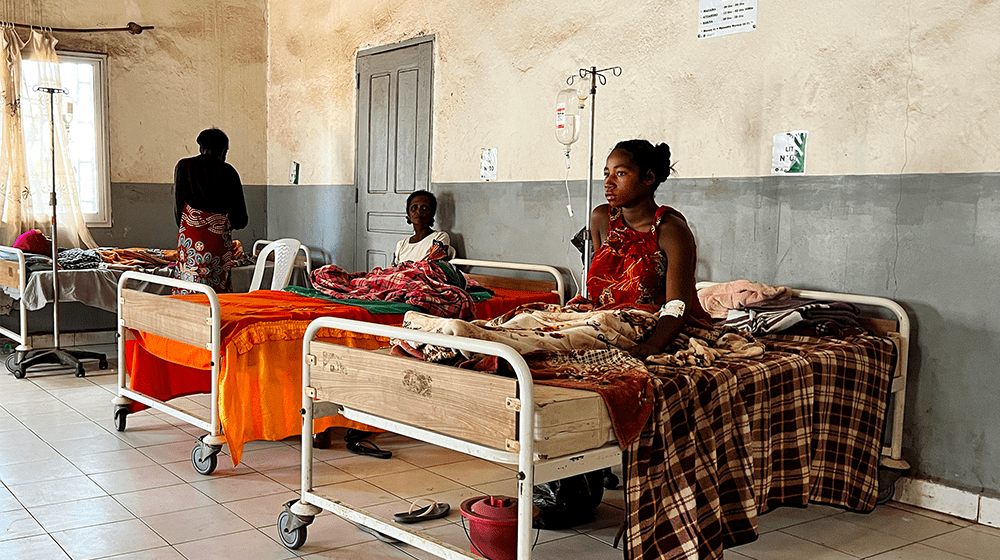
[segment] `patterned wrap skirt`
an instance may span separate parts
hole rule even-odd
[[[183,280],[209,285],[216,293],[227,293],[232,291],[230,276],[233,260],[230,222],[226,215],[204,212],[185,204],[178,235],[176,278]],[[189,291],[175,288],[173,293],[180,294],[190,293]]]

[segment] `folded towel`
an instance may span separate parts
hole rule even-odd
[[[726,318],[730,309],[741,309],[748,305],[768,300],[789,298],[788,287],[772,286],[742,279],[725,283],[717,284],[698,290],[698,296],[703,309],[716,319]]]

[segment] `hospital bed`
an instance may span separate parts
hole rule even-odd
[[[300,400],[300,366],[302,337],[309,322],[318,316],[331,315],[385,324],[402,324],[402,314],[376,314],[359,307],[278,291],[263,290],[246,294],[217,294],[205,285],[126,271],[119,282],[119,372],[117,396],[113,399],[116,430],[124,431],[128,414],[147,406],[208,431],[193,448],[191,458],[196,471],[206,475],[214,471],[222,445],[227,443],[234,464],[238,464],[245,441],[283,439],[301,432],[301,417],[283,404]],[[562,303],[563,279],[557,268],[541,265],[453,258],[452,263],[475,271],[468,275],[495,292],[494,297],[476,304],[477,317],[494,317],[524,303],[542,301]],[[322,339],[338,344],[371,349],[385,346],[389,341],[383,337],[327,330]],[[208,417],[193,413],[168,400],[192,394],[210,394]],[[131,283],[147,283],[186,289],[201,296],[165,297],[130,288]],[[363,427],[332,418],[315,426],[317,433],[335,425]],[[487,275],[486,271],[502,271],[506,276]],[[545,281],[523,277],[544,275]]]
[[[304,337],[301,411],[305,426],[333,414],[490,461],[517,466],[518,508],[517,559],[531,558],[532,486],[621,463],[623,453],[614,439],[609,412],[598,393],[534,383],[526,362],[509,345],[336,318],[320,318],[311,323]],[[705,536],[703,544],[679,539],[674,554],[696,549],[699,558],[722,558],[722,548],[757,538],[756,515],[780,504],[804,505],[811,500],[864,510],[873,508],[875,496],[869,494],[855,503],[856,493],[845,492],[843,496],[813,495],[808,472],[815,458],[811,444],[842,427],[843,418],[826,417],[816,393],[837,393],[835,376],[860,369],[835,355],[826,372],[809,355],[831,353],[831,348],[857,345],[861,361],[877,356],[868,376],[884,391],[874,390],[869,405],[875,419],[883,419],[890,391],[895,403],[889,445],[882,447],[880,425],[863,437],[852,433],[858,453],[843,457],[841,464],[825,466],[835,471],[851,471],[855,460],[877,464],[880,458],[894,468],[906,467],[900,456],[900,434],[910,325],[904,310],[893,301],[882,298],[793,289],[798,298],[850,301],[880,316],[863,322],[871,335],[851,340],[799,341],[798,351],[790,345],[781,350],[769,350],[762,360],[732,360],[715,368],[694,368],[731,374],[741,401],[733,410],[746,408],[743,426],[753,441],[745,442],[748,463],[742,465],[734,453],[715,453],[711,473],[693,487],[722,503],[697,508],[677,532]],[[286,503],[276,522],[280,540],[294,550],[306,542],[308,526],[323,509],[443,558],[478,558],[472,553],[342,502],[330,489],[314,490],[312,474],[313,451],[303,430],[300,498]],[[387,337],[497,356],[508,363],[516,378],[498,376],[367,350],[333,345],[316,339],[324,328]],[[754,480],[744,481],[760,499],[743,512],[723,487],[737,483],[741,466]],[[702,523],[728,527],[732,534],[703,535]],[[849,401],[858,395],[846,388],[834,398]],[[863,490],[872,484],[870,473],[854,484]],[[786,461],[789,450],[799,454],[798,461]],[[796,389],[786,389],[785,380],[792,380]]]

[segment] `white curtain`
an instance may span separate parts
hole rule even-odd
[[[55,185],[58,214],[58,246],[63,247],[96,247],[87,227],[81,208],[70,156],[64,95],[38,91],[34,88],[60,88],[59,65],[55,50],[57,41],[50,32],[31,31],[26,44],[22,42],[12,28],[6,27],[3,31],[4,74],[2,80],[4,103],[2,154],[0,166],[0,198],[4,203],[0,228],[0,243],[10,245],[21,232],[35,227],[51,237],[51,195],[53,188],[53,162],[55,169]],[[51,132],[54,115],[54,142]]]

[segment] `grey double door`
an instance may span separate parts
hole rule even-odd
[[[358,98],[356,158],[357,218],[355,270],[369,270],[390,265],[397,241],[414,232],[406,221],[405,198],[415,190],[426,189],[430,186],[432,75],[433,37],[425,37],[398,44],[361,51],[357,59],[357,78]]]

